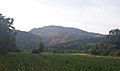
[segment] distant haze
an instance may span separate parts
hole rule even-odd
[[[28,31],[33,28],[44,27],[42,26],[52,25],[56,25],[68,27],[73,27],[81,29],[86,31],[99,33],[103,34],[107,34],[109,30],[117,28],[119,29],[120,27],[120,0],[0,0],[0,13],[8,17],[13,17],[15,20],[14,25],[16,28],[17,29],[24,31]]]

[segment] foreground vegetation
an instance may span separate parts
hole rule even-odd
[[[94,38],[96,39],[90,38],[88,42],[88,39],[85,40],[84,38],[84,41],[79,39],[74,41],[72,41],[65,43],[53,46],[49,49],[44,46],[44,43],[40,42],[40,40],[36,41],[33,45],[35,45],[31,51],[31,53],[21,53],[25,50],[20,50],[16,45],[16,39],[15,37],[17,33],[14,26],[13,28],[13,24],[14,20],[13,18],[7,18],[1,14],[0,15],[0,71],[119,71],[120,69],[120,58],[105,57],[101,57],[91,56],[92,55],[112,56],[120,56],[120,30],[118,29],[111,30],[107,36],[101,39],[100,37],[100,39]],[[92,54],[90,55],[85,55],[73,54],[74,53],[83,53]],[[54,52],[55,54],[51,53],[53,54],[48,53],[40,54],[43,52]],[[27,47],[23,45],[23,48]],[[14,52],[20,52],[18,53],[12,53]],[[73,53],[72,54],[68,54],[71,53]],[[60,54],[63,53],[65,54]],[[30,44],[32,44],[31,42]]]
[[[33,55],[28,53],[24,53],[16,54],[12,53],[14,54],[4,55],[0,55],[0,71],[119,71],[120,69],[120,58],[104,57],[100,57],[87,55],[71,54],[58,54],[46,53],[39,55]]]

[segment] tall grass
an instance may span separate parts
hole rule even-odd
[[[86,55],[64,54],[57,54],[47,53],[39,55],[33,55],[29,53],[19,53],[21,54],[16,54],[4,55],[0,55],[0,71],[120,71],[120,58],[104,57],[99,57]]]

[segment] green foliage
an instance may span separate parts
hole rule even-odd
[[[44,48],[44,44],[41,42],[36,42],[35,49],[33,49],[31,53],[33,54],[37,54],[42,53]]]
[[[120,58],[104,57],[100,57],[85,55],[68,54],[51,54],[47,53],[39,55],[34,55],[27,53],[22,53],[18,54],[4,55],[0,55],[0,71],[119,71],[120,69]]]
[[[43,52],[44,48],[44,45],[41,41],[39,44],[39,48],[37,49],[41,52],[39,53]]]
[[[120,35],[120,30],[118,29],[113,29],[115,30],[110,30],[109,33],[109,35]]]
[[[0,53],[6,53],[15,49],[13,48],[16,48],[15,39],[16,31],[15,33],[15,28],[12,26],[13,24],[14,19],[12,18],[4,18],[6,17],[1,15],[3,14],[0,14]]]
[[[91,45],[95,43],[97,41],[101,39],[102,38],[88,38],[90,39],[87,38],[85,39],[79,39],[72,41],[71,41],[64,43],[56,45],[46,47],[45,50],[47,52],[49,52],[58,53],[56,52],[61,53],[59,52],[64,53],[76,53],[74,52],[79,53],[88,53],[88,49],[89,50]]]
[[[120,30],[118,29],[114,29],[116,30],[110,30],[109,35],[106,36],[103,40],[98,42],[92,46],[91,45],[92,49],[90,50],[90,54],[97,55],[102,55],[109,56],[107,55],[114,56],[120,56],[120,51],[119,53],[120,49]]]
[[[33,54],[39,54],[40,52],[38,49],[34,49],[30,52]]]

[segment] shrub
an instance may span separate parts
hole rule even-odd
[[[35,49],[30,52],[33,54],[39,54],[41,52],[37,49]]]

